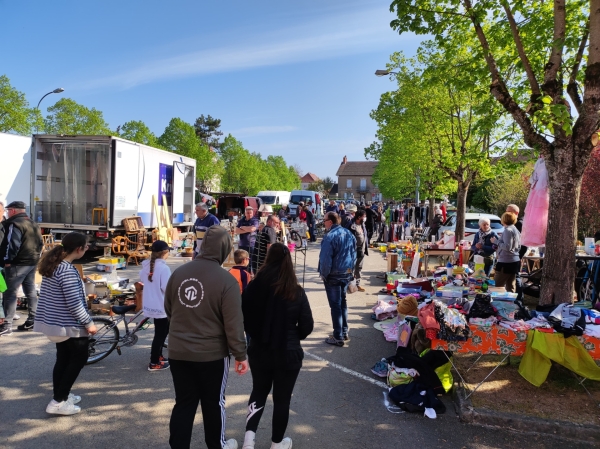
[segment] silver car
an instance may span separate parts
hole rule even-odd
[[[504,228],[501,223],[501,218],[493,214],[479,213],[465,213],[465,228],[464,239],[472,241],[476,233],[479,232],[479,220],[482,218],[486,218],[490,220],[491,229],[500,236],[503,232]],[[456,227],[456,214],[448,217],[442,226],[440,227],[437,238],[441,236],[444,231],[449,230],[454,232]]]

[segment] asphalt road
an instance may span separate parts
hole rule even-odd
[[[294,392],[287,435],[293,437],[293,448],[382,449],[408,447],[431,448],[562,448],[566,443],[550,436],[529,435],[459,423],[450,398],[444,398],[448,411],[433,421],[415,413],[392,414],[384,405],[384,389],[368,379],[378,380],[369,370],[377,360],[395,353],[395,345],[385,341],[381,332],[374,329],[370,309],[382,284],[374,276],[385,270],[385,262],[378,252],[366,258],[363,283],[368,292],[349,295],[351,341],[343,348],[328,346],[322,341],[331,330],[330,314],[326,296],[316,271],[319,244],[309,247],[306,263],[305,286],[315,318],[315,330],[304,343],[306,358]],[[82,396],[81,414],[65,417],[50,416],[44,412],[52,391],[51,375],[56,349],[43,335],[30,332],[15,332],[11,337],[0,337],[0,447],[5,449],[48,448],[121,448],[168,447],[168,424],[175,397],[170,372],[151,373],[147,371],[153,328],[141,332],[137,346],[123,348],[121,357],[115,352],[101,362],[84,368],[72,391]],[[241,376],[231,371],[227,389],[228,438],[236,438],[241,445],[243,440],[247,401],[251,388],[251,375]],[[269,401],[257,435],[257,449],[270,447],[270,430],[272,405]],[[205,448],[201,416],[198,412],[195,422],[192,447]],[[138,267],[132,266],[123,271],[132,280],[137,279]],[[173,270],[183,262],[178,258],[167,261]],[[302,257],[299,253],[298,274],[302,281]],[[578,447],[570,441],[569,447]]]

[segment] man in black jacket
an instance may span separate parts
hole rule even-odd
[[[354,269],[354,277],[358,291],[364,292],[365,290],[360,284],[362,268],[365,255],[368,255],[368,238],[367,231],[365,226],[366,214],[365,210],[362,209],[357,211],[348,227],[346,227],[354,236],[357,242],[356,255],[357,253],[356,263]]]
[[[8,290],[4,293],[2,314],[0,318],[4,318],[4,322],[0,328],[0,335],[12,335],[12,322],[16,310],[17,290],[21,284],[28,301],[29,314],[25,324],[18,326],[19,330],[29,330],[33,328],[34,319],[37,306],[37,296],[35,286],[35,275],[37,264],[39,260],[43,244],[40,230],[36,223],[27,216],[24,203],[20,201],[15,201],[7,205],[8,219],[3,222],[4,232],[4,237],[0,245],[0,263],[4,268],[4,275]]]

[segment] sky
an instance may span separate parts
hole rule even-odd
[[[394,16],[389,11],[390,0],[307,0],[297,1],[265,0],[208,2],[195,0],[104,0],[95,2],[76,0],[0,0],[0,73],[8,76],[13,87],[24,93],[33,107],[45,93],[62,86],[66,92],[45,97],[40,107],[43,112],[62,97],[68,97],[88,107],[100,110],[112,129],[130,120],[143,120],[157,136],[161,134],[171,118],[178,117],[190,123],[202,114],[222,119],[221,131],[236,137],[248,150],[263,155],[281,155],[290,164],[321,177],[334,176],[345,154],[351,162],[365,160],[364,149],[375,139],[376,125],[369,117],[370,111],[377,107],[381,94],[395,87],[388,77],[377,78],[374,70],[384,68],[391,54],[397,50],[413,55],[420,39],[411,35],[399,35],[388,26]]]

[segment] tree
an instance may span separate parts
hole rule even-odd
[[[45,118],[45,129],[47,133],[52,134],[83,135],[109,135],[113,134],[109,127],[108,123],[104,120],[102,112],[92,108],[90,109],[85,106],[80,104],[69,98],[63,98],[47,109],[50,114]]]
[[[335,182],[332,178],[328,176],[323,179],[320,179],[308,185],[308,190],[319,192],[322,196],[327,197],[329,196],[329,193],[335,183]]]
[[[196,160],[196,177],[199,188],[203,191],[208,191],[216,182],[223,169],[223,165],[217,154],[212,151],[196,137],[195,130],[193,126],[179,118],[172,118],[162,135],[157,139],[160,146],[170,151],[176,152]]]
[[[528,162],[515,170],[507,171],[495,177],[487,183],[484,189],[484,194],[488,204],[492,212],[498,215],[502,215],[506,209],[506,205],[511,204],[516,204],[524,212],[530,188],[529,179],[533,171],[534,162]]]
[[[379,124],[378,134],[381,144],[376,143],[367,149],[367,153],[380,161],[375,172],[375,179],[385,196],[393,196],[389,190],[396,189],[396,193],[407,194],[419,180],[431,202],[438,196],[449,193],[448,179],[452,179],[456,183],[457,197],[456,241],[463,239],[467,192],[473,182],[491,176],[490,157],[504,139],[492,140],[502,126],[501,112],[488,98],[475,88],[470,75],[450,67],[436,66],[434,71],[429,69],[445,56],[437,49],[430,45],[423,47],[416,58],[406,59],[399,53],[392,55],[390,67],[394,69],[398,87],[395,92],[383,94],[378,109],[370,114]],[[464,56],[454,51],[454,57],[457,61]],[[390,176],[401,171],[398,175]]]
[[[156,136],[152,132],[143,121],[137,121],[133,120],[125,123],[121,126],[119,134],[122,138],[153,147],[161,147]]]
[[[219,139],[223,134],[223,132],[219,130],[221,123],[221,119],[212,118],[209,114],[206,118],[203,114],[197,118],[194,124],[194,128],[197,136],[204,144],[215,149],[217,151],[219,151],[221,144]]]
[[[431,0],[393,0],[391,10],[399,16],[390,25],[397,31],[432,35],[438,46],[451,50],[458,48],[461,43],[474,42],[471,62],[465,68],[472,72],[487,72],[490,94],[513,118],[519,127],[526,145],[539,151],[545,160],[549,175],[550,205],[540,304],[546,305],[571,301],[575,275],[574,255],[582,176],[593,148],[591,137],[600,126],[600,0],[515,1]],[[568,94],[575,111],[566,99]],[[448,58],[444,63],[453,64]]]
[[[30,108],[24,94],[11,86],[9,78],[4,75],[0,75],[0,132],[23,134],[21,135],[31,134],[32,130],[43,127],[43,120],[37,108]]]
[[[229,134],[224,140],[221,146],[221,155],[224,165],[224,171],[221,180],[221,187],[223,191],[228,192],[249,194],[248,179],[252,174],[247,172],[258,169],[255,164],[255,160],[247,150],[243,147],[242,143]]]
[[[292,166],[288,166],[285,160],[282,156],[275,156],[269,155],[265,161],[270,169],[270,179],[268,180],[269,190],[275,190],[290,191],[299,188],[300,184],[300,181],[293,167]]]
[[[583,241],[584,238],[592,236],[598,231],[600,231],[600,195],[598,194],[600,191],[600,146],[592,154],[583,176],[580,200],[580,208],[578,220],[578,229],[579,233],[578,237]]]

